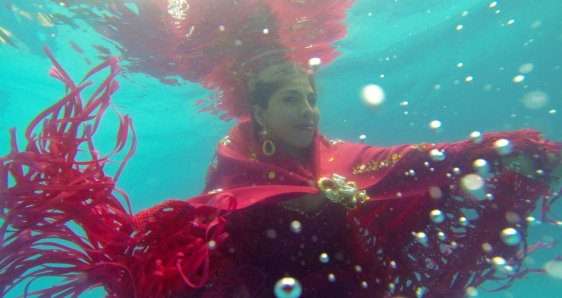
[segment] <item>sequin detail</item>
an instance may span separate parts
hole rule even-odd
[[[420,143],[419,145],[415,144],[416,145],[411,145],[411,148],[419,151],[422,151],[429,147],[429,144],[425,142]]]
[[[381,161],[376,160],[372,160],[365,164],[358,165],[353,168],[353,174],[359,174],[367,172],[374,171],[392,166],[405,154],[403,153],[395,153],[389,158],[385,159]]]
[[[256,148],[253,142],[249,147],[249,154],[248,156],[250,160],[254,161],[258,161],[257,157],[257,153]]]
[[[219,188],[215,189],[214,189],[208,192],[208,194],[214,194],[219,193],[223,191],[223,189]]]
[[[225,146],[226,146],[231,143],[232,140],[231,140],[230,136],[226,135],[228,136],[223,137],[220,141],[221,144]]]
[[[319,216],[328,206],[328,204],[326,204],[318,211],[315,214],[311,215],[306,214],[305,212],[298,208],[293,206],[280,203],[276,204],[286,210],[287,210],[298,213],[304,217],[308,219],[313,219]]]
[[[406,153],[402,152],[400,153],[395,153],[389,158],[382,160],[371,160],[366,164],[362,164],[355,166],[352,170],[353,174],[360,174],[368,172],[374,171],[392,166]],[[423,142],[419,144],[411,145],[410,148],[421,152],[429,147],[428,143]]]

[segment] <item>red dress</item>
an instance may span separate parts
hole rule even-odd
[[[303,297],[388,297],[392,296],[463,297],[467,287],[475,287],[490,279],[513,280],[526,274],[519,249],[530,250],[524,240],[527,224],[525,219],[542,198],[544,221],[552,201],[545,175],[530,179],[501,164],[493,143],[500,139],[510,140],[512,151],[508,156],[528,155],[536,167],[547,173],[560,160],[548,161],[548,153],[559,153],[561,144],[540,140],[540,133],[530,130],[485,134],[481,143],[470,140],[455,143],[408,145],[385,148],[328,140],[317,132],[306,163],[303,167],[280,149],[269,158],[263,154],[247,120],[241,122],[221,141],[207,177],[206,194],[186,200],[170,200],[132,216],[115,196],[126,194],[115,188],[115,180],[103,174],[103,166],[110,156],[99,156],[91,141],[101,115],[110,102],[109,96],[119,87],[112,79],[119,71],[114,59],[97,68],[111,67],[110,78],[102,84],[100,91],[84,104],[79,97],[83,85],[76,86],[58,65],[50,72],[69,86],[69,95],[38,116],[26,131],[28,146],[20,152],[13,134],[12,152],[1,160],[2,245],[0,249],[0,289],[3,295],[16,283],[42,276],[66,276],[65,282],[41,291],[44,296],[79,293],[95,286],[104,286],[110,297],[273,297],[273,285],[282,277],[291,276],[300,282]],[[371,197],[353,211],[331,201],[315,218],[290,210],[278,204],[304,195],[318,193],[317,179],[340,174]],[[492,175],[484,180],[484,198],[461,187],[462,177],[474,172],[472,164],[477,158],[488,161]],[[131,120],[126,116],[121,118],[115,152],[125,148],[127,140],[134,137]],[[502,241],[501,232],[507,228],[516,229],[524,241]],[[77,162],[76,155],[81,143],[89,145],[91,159]],[[436,148],[444,154],[444,158],[430,159],[430,152]],[[42,120],[45,124],[39,135],[33,135],[33,130]],[[439,209],[444,216],[437,220],[429,215]],[[77,235],[76,224],[83,230],[84,236]],[[125,161],[135,151],[133,142]],[[295,221],[300,222],[300,232],[292,226]],[[499,256],[507,263],[498,264]]]
[[[302,286],[302,297],[383,297],[387,296],[462,297],[468,287],[476,287],[486,280],[502,280],[508,283],[529,271],[522,267],[523,251],[533,250],[524,241],[527,224],[525,219],[542,199],[543,220],[547,222],[548,209],[557,197],[550,197],[546,175],[531,179],[503,166],[493,144],[500,139],[509,140],[512,151],[507,156],[529,156],[536,168],[547,172],[560,161],[548,161],[548,153],[560,153],[560,144],[541,140],[539,133],[531,130],[485,134],[481,142],[467,141],[434,145],[404,145],[386,148],[328,140],[317,132],[306,163],[303,167],[281,150],[269,157],[263,154],[248,121],[242,121],[220,143],[208,174],[205,194],[185,201],[170,200],[132,216],[116,197],[126,195],[114,187],[122,165],[114,179],[105,175],[102,168],[111,156],[100,155],[94,148],[92,136],[118,85],[113,79],[119,70],[115,60],[110,60],[94,70],[110,67],[110,76],[89,100],[82,102],[80,92],[87,84],[75,85],[54,59],[55,67],[49,73],[65,82],[70,93],[33,120],[25,133],[28,143],[25,150],[19,150],[13,129],[12,152],[0,160],[0,208],[3,221],[0,231],[0,294],[5,295],[15,284],[46,276],[64,276],[66,281],[39,292],[46,296],[78,294],[92,287],[103,286],[111,297],[271,297],[277,280],[285,276],[296,278]],[[370,199],[352,211],[337,203],[328,202],[317,216],[306,216],[278,204],[304,195],[318,193],[317,180],[323,177],[332,178],[335,173],[355,183],[356,189],[365,190]],[[474,172],[472,164],[477,159],[487,160],[492,174],[483,180],[483,193],[470,192],[461,186],[464,177]],[[125,161],[134,153],[135,138],[131,119],[124,115],[121,119],[115,153],[126,148],[128,139],[133,139]],[[76,156],[81,143],[89,147],[90,159],[78,161]],[[516,229],[523,241],[500,235],[507,228]],[[39,123],[44,124],[38,136],[32,133]],[[300,232],[293,226],[294,221],[300,222]],[[441,150],[443,155],[429,153],[435,149]],[[435,216],[434,210],[440,210],[443,217]]]

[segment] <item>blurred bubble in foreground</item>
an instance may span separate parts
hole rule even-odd
[[[522,64],[519,68],[519,72],[523,74],[524,74],[528,73],[532,71],[534,67],[534,65],[530,63],[524,63],[526,64]]]
[[[525,106],[526,107],[530,109],[538,109],[544,107],[548,102],[548,95],[545,93],[541,91],[533,91],[524,95],[522,101]]]
[[[362,90],[361,95],[366,104],[373,105],[379,105],[383,103],[385,98],[385,94],[383,89],[379,86],[378,85],[370,84],[371,85],[366,85]]]
[[[321,66],[321,59],[317,57],[313,57],[315,58],[311,58],[308,62],[309,70],[314,71],[318,70]]]
[[[562,262],[560,261],[553,260],[553,261],[548,262],[545,264],[545,268],[548,274],[553,277],[555,278],[562,279]]]
[[[281,279],[276,283],[274,288],[274,292],[277,298],[295,298],[300,297],[302,292],[302,288],[299,282],[295,279],[291,277],[286,277]]]

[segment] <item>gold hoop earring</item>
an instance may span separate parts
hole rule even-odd
[[[268,131],[264,128],[261,132],[262,137],[265,139],[265,140],[262,145],[262,151],[267,157],[271,156],[275,153],[276,149],[275,145],[268,137]],[[269,146],[269,150],[268,148]]]
[[[266,140],[263,142],[262,149],[263,153],[267,156],[271,156],[275,153],[276,149],[274,143],[270,140]],[[268,145],[270,148],[270,150],[267,149]]]

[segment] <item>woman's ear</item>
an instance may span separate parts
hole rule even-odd
[[[257,121],[260,126],[265,127],[266,125],[266,120],[264,116],[264,112],[259,105],[254,105],[252,108],[252,112],[255,120]]]

